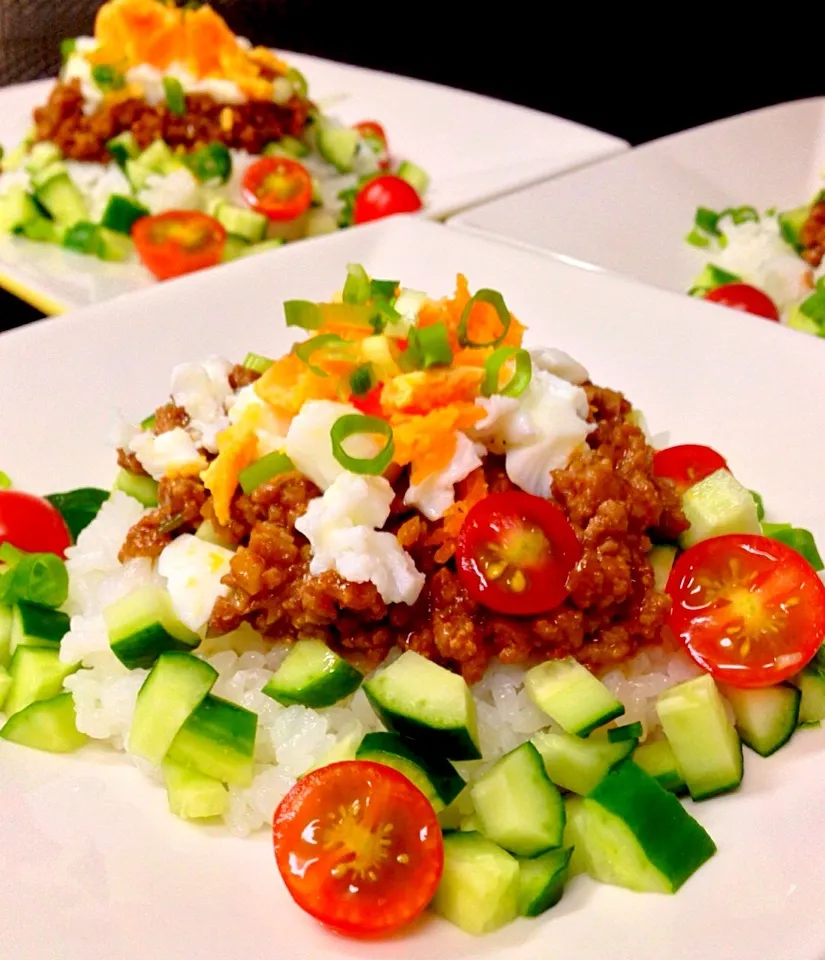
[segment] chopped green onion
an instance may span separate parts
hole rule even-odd
[[[763,497],[757,492],[753,490],[749,490],[756,506],[757,518],[760,522],[764,519],[765,513]]]
[[[373,370],[372,364],[366,363],[357,367],[351,374],[349,380],[350,388],[353,395],[362,396],[368,393],[377,383],[377,379]]]
[[[295,470],[294,464],[286,454],[276,451],[266,455],[241,471],[238,476],[239,482],[244,494],[249,494],[262,485],[277,475]]]
[[[64,64],[75,51],[76,47],[76,38],[64,38],[60,43],[60,52],[62,61]]]
[[[232,172],[232,158],[228,148],[222,143],[216,142],[204,146],[195,151],[188,156],[186,162],[193,175],[202,183],[214,181],[225,183],[229,180]]]
[[[788,523],[770,523],[762,522],[762,531],[764,535],[783,543],[795,550],[818,572],[825,568],[812,534],[809,530],[795,527]]]
[[[95,65],[92,69],[92,77],[98,88],[105,92],[121,90],[125,86],[126,80],[124,74],[110,65],[101,64]]]
[[[342,293],[343,302],[349,304],[366,304],[370,297],[370,280],[363,266],[359,264],[347,264],[347,276]]]
[[[162,81],[167,107],[170,113],[176,116],[183,116],[186,112],[186,96],[181,82],[176,77],[164,76]]]
[[[685,240],[687,243],[699,248],[705,248],[711,245],[708,237],[702,234],[698,229],[694,228],[686,235]]]
[[[511,323],[511,315],[501,294],[497,291],[489,289],[480,289],[470,299],[465,306],[460,319],[457,332],[460,345],[475,348],[496,347],[503,341],[509,330]],[[487,303],[494,307],[502,324],[502,331],[499,336],[488,342],[476,342],[471,340],[468,335],[468,323],[472,310],[476,303]]]
[[[389,299],[394,299],[399,285],[399,281],[389,280],[378,280],[374,279],[370,281],[370,293],[372,297],[383,297]]]
[[[144,418],[140,423],[141,430],[153,430],[156,422],[156,413],[153,413]]]
[[[306,98],[308,91],[308,84],[303,74],[294,67],[290,67],[287,71],[286,77],[292,84],[298,96],[302,98]]]
[[[718,222],[721,215],[713,210],[699,206],[697,209],[694,220],[695,226],[700,230],[718,237],[720,232],[718,229]]]
[[[322,324],[322,319],[320,311],[316,303],[304,300],[289,300],[284,302],[284,312],[287,326],[297,326],[309,330],[318,329]]]
[[[406,353],[410,353],[410,360],[414,362],[417,369],[425,369],[439,365],[448,365],[452,364],[453,354],[450,345],[446,325],[442,322],[438,322],[429,326],[410,328],[408,346]]]
[[[337,334],[321,334],[294,346],[293,351],[298,358],[308,367],[313,374],[320,377],[329,377],[328,373],[321,368],[312,364],[310,360],[311,356],[319,350],[332,345],[338,346],[342,345],[349,346],[349,343]]]
[[[381,475],[392,461],[394,446],[392,428],[388,423],[380,418],[358,414],[347,414],[336,420],[331,429],[332,452],[336,460],[346,469],[353,473],[367,475]],[[359,434],[373,435],[378,434],[386,439],[385,445],[373,458],[365,459],[349,456],[343,446],[344,441],[350,437]]]
[[[758,211],[752,206],[743,206],[736,208],[727,208],[719,214],[717,222],[717,230],[718,228],[718,222],[725,217],[730,217],[735,226],[747,222],[759,222],[760,218]]]
[[[98,488],[87,487],[49,495],[45,498],[60,512],[72,536],[75,541],[82,530],[94,520],[103,504],[109,497],[109,492]]]
[[[69,579],[64,562],[57,555],[50,553],[25,553],[17,550],[13,556],[9,551],[3,550],[0,558],[11,565],[0,577],[0,602],[10,605],[23,601],[56,609],[64,603],[68,595],[68,587]]]
[[[1,470],[0,471],[0,489],[8,489],[12,487],[12,481],[8,474]]]
[[[799,308],[802,313],[816,323],[819,329],[820,335],[825,335],[825,278],[821,278],[817,280],[815,291],[801,303]]]
[[[249,352],[246,356],[243,363],[243,367],[263,375],[273,364],[273,360],[262,355],[257,354],[253,352]]]
[[[532,375],[532,362],[529,354],[525,349],[507,346],[498,348],[484,363],[485,375],[481,385],[481,391],[483,395],[488,397],[494,394],[498,394],[509,397],[519,397],[529,385]],[[512,376],[503,387],[499,387],[499,378],[502,367],[511,360],[514,362],[514,371]]]

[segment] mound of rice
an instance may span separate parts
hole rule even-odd
[[[287,646],[269,644],[247,625],[229,635],[204,641],[196,653],[214,666],[219,675],[213,693],[258,713],[255,777],[250,788],[231,787],[229,808],[223,819],[230,832],[242,837],[270,824],[277,803],[303,773],[326,758],[333,749],[381,727],[362,689],[334,707],[318,710],[297,706],[283,707],[260,691],[286,654]],[[83,666],[64,682],[74,698],[79,729],[98,741],[106,741],[129,758],[150,778],[161,779],[160,770],[129,754],[128,741],[137,695],[148,670],[127,670],[111,652],[101,612],[107,605],[148,583],[163,583],[147,559],[132,559],[121,565],[117,555],[127,532],[144,510],[134,499],[116,491],[66,554],[71,587],[66,607],[72,625],[61,646],[61,659]],[[552,722],[530,700],[524,688],[524,668],[494,663],[473,690],[477,708],[483,762],[457,765],[464,775],[475,773]],[[655,697],[664,689],[699,673],[698,668],[681,652],[656,648],[642,651],[621,670],[613,669],[602,678],[627,709],[622,722],[642,721],[648,736],[656,730]]]

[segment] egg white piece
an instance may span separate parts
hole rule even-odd
[[[135,454],[143,467],[154,479],[159,480],[168,472],[180,471],[185,469],[206,468],[206,462],[199,453],[194,441],[187,431],[180,426],[156,436],[149,431],[143,431],[132,438],[127,448]]]
[[[576,385],[581,385],[590,379],[587,369],[571,356],[564,351],[557,348],[550,348],[544,347],[530,352],[531,361],[533,369],[543,370]]]
[[[225,402],[233,394],[228,379],[230,364],[224,358],[212,357],[201,363],[180,363],[173,370],[171,380],[171,393],[173,401],[191,417],[186,429],[197,445],[213,453],[218,452],[217,435],[230,424],[225,412]]]
[[[482,465],[481,457],[486,451],[483,445],[476,444],[464,433],[457,431],[455,436],[456,440],[456,450],[451,462],[441,470],[428,475],[420,484],[410,484],[404,499],[405,504],[418,508],[421,513],[431,521],[439,520],[455,501],[455,492],[454,485]]]
[[[190,534],[184,534],[173,540],[161,553],[157,562],[157,572],[166,579],[166,584],[176,616],[190,629],[196,632],[201,631],[207,624],[216,600],[228,593],[229,587],[221,583],[221,579],[229,572],[233,551],[208,542]]]

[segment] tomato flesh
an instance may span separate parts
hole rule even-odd
[[[466,517],[457,541],[456,560],[460,577],[471,598],[492,610],[510,615],[531,615],[545,612],[558,606],[568,595],[566,584],[569,573],[581,556],[581,546],[575,533],[561,509],[554,503],[521,491],[508,491],[487,496],[472,507]]]
[[[13,490],[0,490],[0,544],[7,542],[23,551],[53,553],[64,558],[66,548],[71,545],[71,537],[61,514],[49,501],[21,491]]]
[[[221,260],[226,242],[226,230],[215,218],[197,211],[176,211],[172,210],[153,216],[144,217],[133,224],[132,235],[137,252],[145,266],[160,280],[173,278],[218,264]]]
[[[415,189],[405,180],[395,175],[387,174],[370,179],[361,189],[356,196],[353,208],[353,219],[355,224],[361,224],[396,214],[416,212],[422,208],[422,201]]]
[[[697,444],[683,444],[657,451],[653,458],[653,471],[654,475],[672,480],[680,493],[701,480],[720,469],[728,469],[728,465],[724,457],[712,448]]]
[[[350,398],[351,404],[362,413],[369,416],[382,416],[381,397],[383,387],[383,383],[378,383],[365,394],[361,395],[357,395],[353,394]]]
[[[288,157],[264,157],[247,167],[242,180],[242,190],[246,201],[253,209],[274,221],[281,222],[294,220],[307,211],[312,202],[312,181],[309,173],[303,165]]]
[[[343,761],[322,767],[301,778],[280,803],[273,820],[273,839],[277,865],[290,894],[300,907],[328,926],[351,936],[374,937],[400,929],[423,912],[435,893],[443,870],[443,843],[439,824],[430,802],[406,777],[389,767],[370,761]]]
[[[779,312],[774,302],[762,291],[748,284],[742,283],[732,283],[719,286],[705,294],[705,299],[737,310],[759,316],[776,322],[780,320]]]
[[[736,687],[762,687],[778,683],[801,670],[813,657],[825,636],[825,586],[807,561],[794,550],[783,543],[759,535],[729,534],[697,543],[677,559],[666,586],[673,602],[668,624],[696,662],[717,679]]]

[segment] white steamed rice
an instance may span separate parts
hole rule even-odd
[[[259,715],[254,783],[247,789],[231,787],[229,808],[223,819],[228,830],[242,837],[270,824],[277,803],[306,770],[323,760],[336,745],[381,727],[362,690],[334,707],[318,710],[297,706],[283,707],[260,691],[286,654],[286,647],[267,644],[254,630],[245,626],[232,634],[204,642],[198,651],[219,673],[213,693],[255,711]],[[128,737],[138,691],[148,671],[125,669],[111,652],[101,612],[105,606],[148,583],[162,582],[147,559],[135,559],[121,565],[116,556],[128,530],[143,513],[138,502],[116,491],[66,554],[71,587],[66,607],[71,616],[71,628],[62,643],[61,657],[68,662],[82,662],[82,668],[64,681],[74,698],[79,730],[124,752],[150,778],[161,779],[160,771],[128,753]],[[552,723],[530,700],[523,686],[524,671],[521,667],[494,663],[474,689],[484,763],[458,765],[464,774],[479,769]],[[640,652],[623,670],[613,669],[602,679],[627,708],[622,722],[642,721],[648,735],[656,729],[655,698],[662,690],[700,672],[685,655],[656,648]]]

